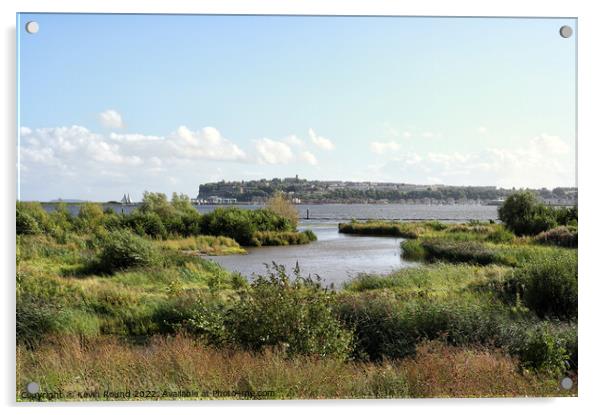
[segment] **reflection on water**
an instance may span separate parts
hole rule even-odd
[[[250,277],[254,274],[265,274],[266,264],[276,263],[285,266],[288,270],[292,270],[298,262],[303,276],[318,274],[325,284],[340,287],[342,283],[357,275],[362,273],[385,274],[403,267],[415,266],[415,263],[404,261],[401,257],[400,238],[357,236],[339,234],[335,223],[324,224],[308,223],[303,225],[300,230],[311,229],[316,233],[318,240],[307,245],[272,247],[248,248],[248,255],[235,255],[209,258],[230,270],[239,272],[243,275]]]

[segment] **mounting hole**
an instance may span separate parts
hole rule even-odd
[[[566,390],[570,390],[573,386],[573,382],[571,378],[567,377],[566,377],[561,380],[561,387]]]
[[[40,387],[38,383],[34,382],[31,382],[27,384],[26,388],[28,393],[31,394],[36,394],[40,391]]]
[[[28,33],[33,34],[37,33],[39,30],[39,24],[35,21],[30,21],[26,23],[25,28]]]
[[[571,26],[565,25],[566,26],[562,26],[559,31],[560,35],[564,38],[568,38],[572,36],[573,32],[573,30]]]

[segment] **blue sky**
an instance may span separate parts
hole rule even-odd
[[[100,15],[23,14],[18,17],[20,94],[20,195],[23,200],[48,200],[60,197],[96,200],[118,199],[125,191],[138,199],[144,190],[195,194],[199,182],[295,176],[311,179],[355,180],[516,187],[571,186],[575,184],[575,36],[565,40],[557,32],[565,23],[576,29],[575,19],[514,19],[345,17]],[[40,32],[29,35],[23,28],[30,19],[39,22]]]

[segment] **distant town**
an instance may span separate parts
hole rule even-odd
[[[199,185],[198,194],[191,200],[197,204],[261,204],[276,193],[283,192],[294,204],[341,203],[367,203],[382,204],[393,203],[416,204],[500,204],[511,193],[518,189],[506,189],[493,186],[448,186],[440,184],[419,185],[415,184],[383,182],[323,181],[302,179],[297,176],[289,178],[279,178],[242,181],[222,181],[203,184]],[[579,191],[573,187],[558,187],[553,189],[532,189],[544,203],[555,205],[576,205]]]

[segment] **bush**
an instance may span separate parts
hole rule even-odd
[[[115,271],[132,267],[147,266],[153,265],[157,262],[158,256],[154,246],[148,241],[125,230],[111,232],[103,243],[99,259],[99,263],[101,270],[111,273]]]
[[[563,247],[576,248],[578,245],[578,233],[577,228],[573,227],[565,226],[560,226],[539,234],[534,238],[535,242],[545,245],[554,245]]]
[[[268,269],[266,275],[256,277],[248,291],[242,291],[240,300],[234,306],[228,318],[228,326],[235,342],[250,350],[259,350],[266,346],[282,346],[289,355],[315,355],[345,358],[350,351],[352,338],[351,333],[343,328],[335,316],[333,310],[335,293],[322,288],[319,283],[300,277],[298,268],[294,272],[294,278],[289,278],[283,266],[274,265],[272,269]]]
[[[402,358],[414,353],[417,344],[422,340],[439,338],[444,335],[451,344],[485,343],[494,338],[504,314],[500,308],[491,304],[479,302],[476,297],[445,299],[414,299],[402,302],[392,296],[370,291],[357,295],[340,296],[338,306],[338,315],[348,329],[354,330],[356,341],[355,355],[359,358],[367,358],[371,360],[379,360],[385,358]]]
[[[578,280],[577,257],[573,250],[551,256],[535,258],[525,266],[515,271],[515,278],[524,288],[523,294],[525,305],[541,317],[548,316],[563,318],[570,318],[577,317],[578,307]]]
[[[28,213],[21,210],[17,208],[16,213],[16,235],[29,234],[35,234],[40,232],[40,228],[35,218]]]
[[[564,336],[555,328],[549,323],[545,322],[537,325],[519,330],[520,335],[508,345],[509,351],[514,355],[518,356],[523,366],[524,367],[555,376],[562,376],[570,366],[571,358],[571,354],[566,348],[570,345],[565,334]],[[576,327],[574,332],[576,336]]]
[[[509,196],[503,204],[498,208],[498,212],[500,219],[513,232],[518,235],[535,235],[557,226],[557,213],[553,207],[545,206],[537,201],[536,197],[532,192],[526,191],[519,191]]]
[[[216,236],[220,235],[232,238],[242,245],[257,245],[257,240],[253,240],[256,232],[274,231],[281,232],[293,232],[295,229],[289,220],[267,209],[248,210],[244,210],[236,208],[219,208],[207,214],[203,215],[201,228],[204,234],[212,235]]]
[[[278,193],[267,200],[266,204],[266,208],[283,217],[287,218],[294,227],[298,225],[299,213],[296,207],[288,200],[284,197],[283,193]]]

